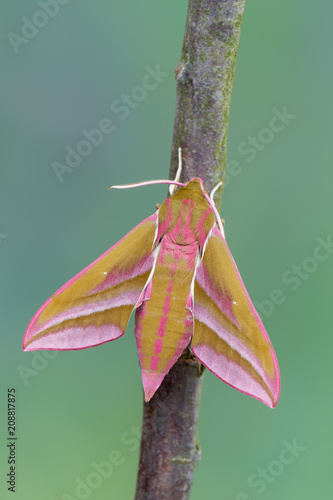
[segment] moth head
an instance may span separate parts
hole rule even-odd
[[[119,186],[110,186],[109,189],[123,189],[158,184],[169,184],[173,189],[169,190],[171,197],[183,197],[184,195],[193,199],[199,199],[203,196],[206,200],[214,213],[216,220],[218,226],[222,236],[225,238],[224,230],[220,216],[216,208],[213,198],[214,194],[222,183],[219,183],[212,191],[210,197],[207,193],[202,179],[198,177],[193,178],[185,184],[176,179],[180,178],[181,163],[174,181],[166,180],[160,180],[148,181]],[[180,188],[179,190],[175,192],[175,188],[176,186]]]
[[[176,193],[171,196],[178,197],[185,197],[193,199],[198,202],[203,198],[207,201],[215,216],[217,225],[224,239],[225,237],[224,229],[221,218],[215,205],[213,197],[218,188],[222,185],[222,182],[218,183],[214,188],[208,196],[202,179],[198,177],[194,177],[182,187],[180,187]]]

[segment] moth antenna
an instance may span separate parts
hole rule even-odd
[[[216,192],[223,183],[221,180],[212,190],[209,196],[210,196],[211,200],[214,201],[214,196]]]
[[[177,182],[179,182],[182,170],[182,149],[180,146],[178,149],[178,167],[174,181]],[[169,192],[170,196],[174,193],[176,184],[170,185]]]
[[[140,182],[131,184],[123,185],[113,185],[108,188],[109,190],[112,189],[125,189],[138,187],[150,185],[161,184],[173,184],[182,187],[184,187],[185,184],[176,181],[166,180],[162,180],[156,180]]]

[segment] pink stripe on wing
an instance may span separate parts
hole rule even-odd
[[[47,322],[40,324],[37,322],[29,325],[24,338],[26,343],[27,342],[38,333],[46,329],[57,325],[61,325],[62,322],[70,319],[74,319],[78,317],[88,316],[90,314],[103,311],[125,305],[130,305],[135,304],[139,292],[133,291],[131,292],[127,292],[117,297],[110,299],[90,304],[86,304],[80,307],[74,307],[53,317]]]
[[[158,371],[158,367],[159,359],[158,355],[153,355],[151,359],[150,369],[151,371],[156,372]]]
[[[134,330],[137,347],[139,359],[142,367],[143,358],[142,347],[141,343],[142,339],[142,324],[143,320],[146,315],[147,302],[146,304],[145,300],[140,307],[136,310],[135,317],[135,326]]]
[[[163,340],[162,338],[158,338],[155,343],[154,346],[154,351],[156,355],[160,354],[162,350],[163,344]]]
[[[44,310],[50,303],[54,297],[59,295],[65,290],[78,280],[79,278],[83,277],[86,272],[90,269],[97,263],[106,256],[121,242],[130,234],[134,231],[140,226],[145,224],[150,221],[156,224],[157,218],[156,212],[155,214],[147,218],[134,228],[128,233],[120,240],[114,245],[84,269],[72,278],[67,282],[50,297],[45,302],[37,311],[31,320],[28,326],[24,336],[22,346],[25,351],[25,345],[31,335],[31,331],[34,327],[37,322],[39,317]]]
[[[245,359],[249,362],[266,383],[268,385],[272,384],[272,380],[264,370],[260,361],[253,353],[248,347],[244,346],[244,344],[226,329],[222,327],[220,323],[211,315],[207,309],[203,307],[198,304],[195,304],[194,314],[196,319],[197,319],[206,325],[218,335],[222,339],[234,350],[237,352]]]
[[[151,269],[154,261],[154,257],[151,253],[140,261],[135,267],[128,270],[129,271],[124,270],[120,271],[114,270],[110,273],[105,273],[105,277],[104,281],[91,290],[90,294],[93,294],[102,291],[106,290],[107,288],[111,288],[118,284],[128,281],[141,275],[145,273]]]
[[[272,346],[271,347],[271,342],[262,322],[251,300],[243,282],[235,262],[232,256],[227,244],[225,240],[221,235],[217,228],[215,227],[213,232],[216,237],[221,238],[227,250],[239,280],[246,297],[249,303],[253,313],[256,321],[265,339],[270,346],[271,353],[273,361],[275,374],[276,374],[277,386],[277,397],[276,402],[279,398],[280,390],[280,377],[279,368],[275,352]]]
[[[25,349],[27,351],[38,349],[57,350],[68,350],[81,349],[96,346],[118,338],[123,335],[124,331],[123,332],[119,326],[107,324],[108,325],[96,327],[92,325],[83,327],[72,327],[42,336],[32,341]],[[51,342],[54,335],[54,344]]]
[[[239,326],[238,321],[235,315],[234,315],[232,307],[233,307],[232,298],[224,293],[220,288],[215,290],[212,283],[210,276],[203,262],[198,265],[195,278],[197,282],[209,297],[215,302],[218,307],[235,325]]]
[[[213,213],[211,208],[209,207],[204,213],[203,215],[198,222],[197,228],[198,236],[198,240],[200,248],[203,249],[204,246],[207,238],[207,233],[204,228],[204,224],[208,216],[212,213]]]
[[[157,371],[158,369],[159,356],[157,356],[161,353],[163,346],[163,338],[165,334],[169,311],[170,311],[171,295],[172,290],[173,286],[173,281],[171,278],[167,286],[166,295],[162,311],[163,315],[161,318],[157,332],[157,337],[158,337],[155,341],[154,347],[154,351],[155,355],[151,359],[150,369],[153,371]]]
[[[170,310],[171,295],[167,295],[165,299],[164,305],[162,311],[164,316],[166,317]]]
[[[213,231],[214,235],[218,238],[221,239],[226,248],[238,278],[244,293],[250,305],[254,315],[265,339],[266,339],[268,343],[271,343],[267,333],[257,312],[253,305],[253,304],[249,296],[241,277],[236,264],[225,240],[221,235],[221,234],[216,227],[215,227]]]
[[[162,316],[161,320],[160,321],[157,333],[158,337],[162,338],[164,336],[166,328],[167,320],[168,320],[167,316]]]
[[[213,373],[219,378],[229,385],[246,394],[255,397],[270,407],[274,407],[278,399],[278,393],[276,384],[267,384],[273,394],[273,404],[270,396],[258,382],[247,372],[240,366],[236,363],[227,359],[223,354],[217,355],[213,349],[207,346],[203,345],[201,346],[194,346],[193,351],[197,358]]]

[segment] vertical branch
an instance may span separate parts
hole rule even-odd
[[[189,0],[188,10],[181,59],[175,70],[177,85],[176,107],[170,171],[170,179],[174,178],[178,164],[178,147],[182,147],[183,169],[181,180],[186,183],[190,178],[198,176],[202,178],[208,192],[223,178],[226,166],[226,149],[228,122],[232,87],[242,19],[246,0]],[[195,468],[200,458],[200,451],[197,434],[198,415],[203,374],[199,363],[188,348],[163,380],[162,384],[150,401],[144,404],[140,458],[135,500],[188,500]],[[217,205],[221,204],[222,190],[220,189],[215,198]]]
[[[197,432],[200,397],[203,377],[197,360],[186,359],[182,357],[171,369],[150,402],[144,402],[139,472],[137,482],[136,500],[184,500],[188,499],[195,469],[201,455]]]
[[[208,193],[223,177],[226,166],[227,135],[230,104],[242,19],[246,0],[190,0],[189,4],[181,58],[175,70],[177,85],[176,107],[170,171],[170,178],[173,178],[177,169],[178,157],[178,147],[182,147],[183,157],[183,174],[181,180],[186,183],[190,178],[197,176],[203,179]],[[215,197],[218,206],[221,202],[222,189]]]

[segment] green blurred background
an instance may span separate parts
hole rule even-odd
[[[59,287],[154,211],[155,203],[163,201],[166,191],[163,185],[122,192],[107,192],[108,185],[168,177],[175,97],[173,70],[179,61],[187,6],[186,1],[156,2],[59,1],[47,17],[36,13],[43,11],[37,1],[4,2],[1,8],[2,44],[0,233],[1,359],[0,497],[11,498],[4,476],[8,473],[6,407],[8,387],[15,387],[17,395],[17,500],[133,499],[135,487],[142,406],[142,385],[133,332],[133,318],[123,339],[84,351],[53,353],[22,353],[21,344],[26,326],[38,307]],[[229,175],[221,212],[226,221],[226,237],[250,294],[263,311],[264,322],[279,359],[282,383],[281,398],[275,410],[228,387],[206,371],[198,426],[203,456],[196,472],[190,499],[222,500],[331,498],[332,432],[331,370],[333,249],[318,242],[332,237],[332,30],[333,3],[292,1],[269,2],[260,0],[248,3],[244,17],[232,101],[228,143]],[[115,129],[74,168],[58,179],[51,163],[64,163],[67,145],[74,148],[85,138],[81,131],[95,129],[103,118],[112,119]],[[115,100],[134,91],[141,99],[125,119],[109,108]],[[145,97],[135,87],[140,86],[149,68],[158,66],[167,74]],[[275,110],[283,112],[293,115],[279,132],[268,132]],[[109,478],[96,474],[96,465],[108,460],[114,451],[115,466]],[[255,153],[245,152],[251,136],[258,139]],[[25,19],[44,25],[34,32]],[[92,487],[74,492],[80,481]],[[278,288],[280,304],[270,302],[276,296]],[[23,28],[30,38],[20,39]]]

